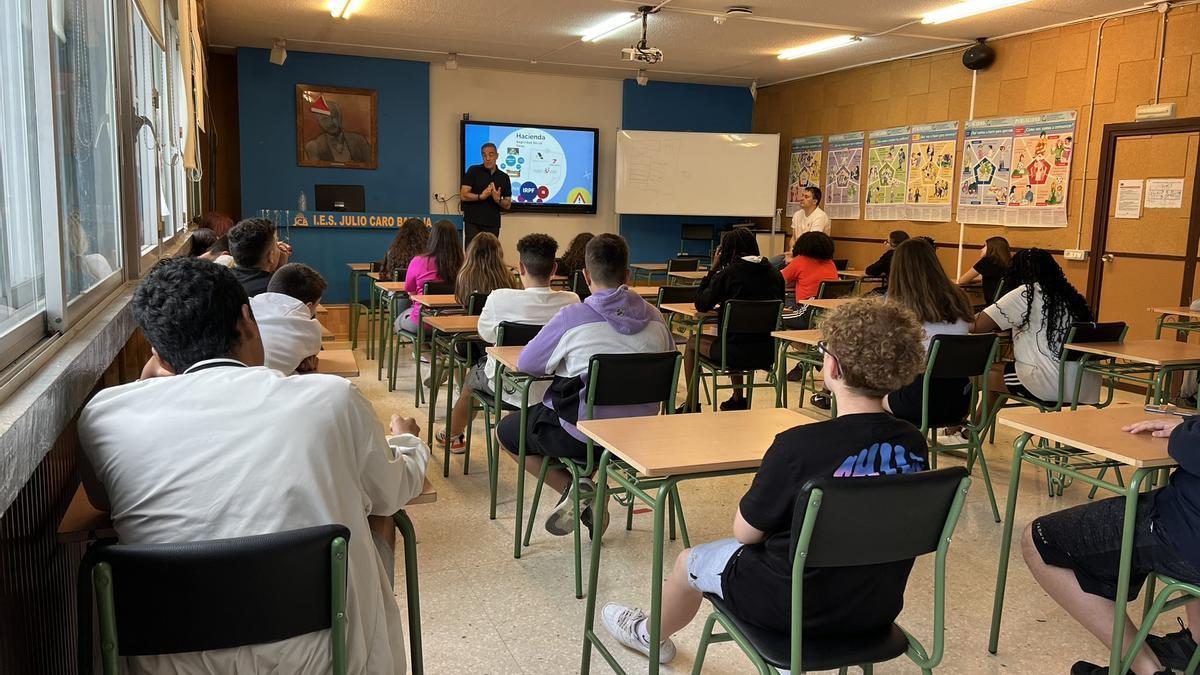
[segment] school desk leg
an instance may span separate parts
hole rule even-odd
[[[410,669],[413,675],[423,675],[423,653],[418,575],[418,565],[416,548],[417,542],[414,528],[411,521],[403,509],[394,514],[394,520],[403,540],[408,617],[411,660]]]
[[[653,548],[651,582],[651,609],[649,619],[650,650],[649,659],[649,675],[658,675],[660,665],[659,660],[661,644],[661,625],[664,543],[664,522],[668,506],[667,497],[674,492],[679,479],[671,477],[665,480],[656,493],[653,509]]]
[[[1000,625],[1003,607],[1006,580],[1020,477],[1020,471],[1025,448],[1031,437],[1029,433],[1024,433],[1014,442],[1013,457],[1011,467],[1010,482],[1002,535],[994,602],[988,649],[991,654],[997,654]]]
[[[1111,641],[1109,675],[1122,675],[1120,670],[1123,658],[1123,644],[1132,562],[1133,537],[1136,512],[1140,488],[1144,477],[1154,470],[1137,468],[1129,480],[1125,495],[1125,508],[1119,570],[1114,607],[1114,623]]]
[[[597,588],[603,529],[594,535],[591,542],[591,554],[588,574],[589,576],[587,588],[582,656],[580,675],[589,675],[592,643],[594,632]],[[606,449],[600,458],[596,484],[595,503],[605,503],[608,497],[608,469],[611,457],[610,451]],[[661,517],[658,522],[661,527]]]

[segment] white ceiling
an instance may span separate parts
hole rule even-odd
[[[754,78],[762,85],[834,70],[962,45],[979,36],[993,37],[1028,31],[1139,6],[1139,0],[1041,0],[937,26],[920,25],[920,16],[958,0],[840,0],[833,2],[790,0],[670,0],[659,12],[649,17],[648,44],[664,51],[663,62],[645,67],[652,79],[747,86]],[[331,17],[324,0],[206,0],[209,41],[216,47],[270,47],[274,37],[282,37],[296,50],[445,62],[446,53],[457,52],[459,65],[622,78],[632,77],[636,68],[619,58],[620,50],[638,40],[641,25],[631,25],[599,41],[585,44],[578,39],[584,30],[620,12],[631,12],[644,2],[630,0],[366,0],[349,21]],[[776,59],[778,51],[847,32],[865,36],[861,43],[787,62]],[[712,20],[734,2],[752,7],[753,17],[731,17],[722,25]]]

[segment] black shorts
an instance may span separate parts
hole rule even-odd
[[[570,459],[585,462],[587,458],[587,444],[570,435],[561,425],[557,413],[543,404],[539,403],[529,406],[527,417],[526,454]],[[514,455],[519,452],[520,416],[518,411],[503,418],[497,428],[497,436],[502,446]],[[597,458],[604,450],[597,444],[594,448],[594,454]]]
[[[1037,518],[1032,523],[1034,542],[1041,558],[1046,564],[1071,570],[1084,591],[1113,601],[1116,597],[1125,502],[1125,497],[1116,497],[1074,507]],[[1134,524],[1132,562],[1128,600],[1135,600],[1147,575],[1152,572],[1166,575],[1178,580],[1193,583],[1200,583],[1200,571],[1166,540],[1154,516],[1154,497],[1158,491],[1139,495]]]
[[[1040,402],[1048,407],[1056,406],[1056,402],[1046,401],[1035,395],[1022,384],[1015,370],[1015,362],[1011,362],[1004,363],[1004,380],[1005,386],[1009,393],[1024,398]]]
[[[930,381],[929,420],[930,429],[960,424],[969,411],[970,401],[970,381],[966,378],[937,378]],[[889,407],[894,417],[907,421],[917,427],[921,426],[924,375],[922,373],[910,384],[888,394],[887,399]]]

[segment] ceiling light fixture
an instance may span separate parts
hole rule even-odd
[[[581,38],[583,42],[592,42],[597,41],[621,29],[638,21],[640,16],[636,14],[622,14],[613,17],[590,28],[585,31]]]
[[[921,24],[940,24],[992,11],[1025,3],[1030,0],[965,0],[965,1],[936,10],[922,17]]]
[[[841,35],[782,51],[778,55],[779,60],[790,60],[807,56],[849,45],[861,41],[861,37],[853,35]]]
[[[349,19],[354,13],[358,11],[365,0],[329,0],[326,5],[330,12],[333,18]]]

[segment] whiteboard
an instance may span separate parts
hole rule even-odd
[[[737,134],[619,130],[617,134],[615,210],[621,214],[693,215],[698,216],[773,216],[776,204],[780,139],[779,134]]]

